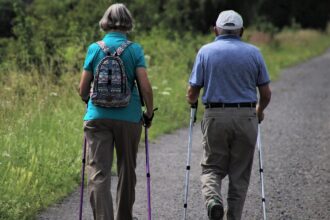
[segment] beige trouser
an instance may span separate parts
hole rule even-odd
[[[221,187],[221,180],[228,174],[229,180],[228,194],[227,201],[228,205],[227,220],[236,220],[241,219],[242,212],[249,184],[255,146],[257,135],[257,129],[258,123],[255,108],[212,108],[205,110],[204,117],[202,123],[203,140],[202,143],[204,152],[201,163],[202,169],[201,182],[202,180],[202,192],[205,199],[206,207],[212,198],[218,199],[222,204]]]
[[[122,121],[106,119],[99,120],[92,120],[84,122],[84,131],[88,146],[87,162],[88,180],[88,189],[90,202],[95,220],[113,220],[114,216],[112,198],[110,190],[111,178],[111,170],[113,158],[114,147],[116,148],[118,177],[116,204],[117,204],[117,220],[132,220],[132,210],[135,199],[136,174],[135,174],[137,151],[142,129],[141,123],[133,123]]]

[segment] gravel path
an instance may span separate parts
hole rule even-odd
[[[278,81],[272,84],[273,97],[271,103],[266,112],[266,118],[262,126],[262,138],[264,161],[264,172],[268,219],[294,220],[298,219],[309,220],[330,219],[330,63],[330,49],[324,55],[283,71],[282,76]],[[152,209],[153,219],[166,220],[182,219],[183,209],[183,195],[188,129],[181,129],[172,134],[162,136],[150,145],[150,156],[152,195]],[[194,129],[188,208],[188,219],[195,220],[207,220],[200,189],[199,175],[201,171],[199,162],[202,150],[200,143],[201,138],[200,123],[197,123]],[[258,165],[258,156],[256,150],[251,182],[243,214],[243,219],[262,219]],[[79,189],[60,204],[56,204],[38,216],[37,220],[54,219],[65,220],[78,219],[79,201]],[[147,219],[147,210],[144,148],[141,148],[138,158],[137,176],[138,180],[136,198],[134,209],[135,216],[142,220]],[[84,219],[93,219],[87,197],[85,197]],[[113,197],[117,181],[114,176],[112,186]]]

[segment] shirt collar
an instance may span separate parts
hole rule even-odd
[[[127,39],[127,35],[123,33],[119,32],[109,32],[103,37],[105,38],[112,37],[116,37],[123,38]]]
[[[215,40],[215,41],[223,39],[231,39],[238,40],[242,39],[238,36],[234,35],[220,35],[216,37]]]

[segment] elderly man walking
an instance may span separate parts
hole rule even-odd
[[[216,22],[214,29],[216,36],[215,41],[204,46],[198,52],[190,78],[187,99],[191,105],[197,101],[201,88],[203,88],[202,102],[206,108],[202,122],[203,144],[203,154],[201,163],[202,169],[201,179],[202,183],[202,191],[208,212],[209,219],[222,219],[224,215],[223,202],[221,194],[221,181],[228,174],[229,180],[227,201],[228,207],[227,220],[240,220],[249,184],[257,135],[257,126],[264,118],[264,110],[270,102],[271,94],[269,86],[270,80],[265,63],[260,52],[255,46],[241,41],[240,37],[243,33],[243,21],[241,16],[233,10],[221,12]],[[260,98],[258,103],[257,88],[259,92]]]

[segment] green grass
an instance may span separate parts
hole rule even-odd
[[[2,102],[1,108],[0,143],[1,148],[0,161],[1,182],[0,219],[32,219],[36,211],[64,196],[75,188],[79,178],[80,157],[82,138],[82,125],[81,116],[83,112],[83,105],[76,102],[77,96],[71,93],[74,89],[51,84],[51,79],[43,79],[35,75],[14,74],[10,76],[11,80],[2,82],[1,86],[6,94],[1,94]]]
[[[84,105],[80,100],[76,91],[81,73],[63,74],[58,80],[49,74],[39,75],[34,72],[28,73],[19,73],[13,69],[10,73],[0,75],[0,122],[0,219],[12,220],[21,219],[34,219],[37,212],[62,198],[77,187],[80,179],[82,136],[82,119],[84,111]],[[155,107],[159,108],[155,116],[153,126],[150,130],[151,140],[162,134],[171,132],[180,127],[187,126],[189,119],[189,108],[185,98],[187,82],[196,53],[200,46],[215,39],[212,35],[204,36],[197,36],[189,35],[183,36],[171,35],[159,30],[136,38],[144,47],[147,60],[149,65],[148,72],[154,89]],[[330,46],[330,40],[329,35],[321,34],[315,31],[306,30],[295,32],[287,31],[276,35],[273,41],[267,43],[257,42],[266,60],[272,79],[277,78],[280,70],[285,67],[302,61],[321,53]],[[247,36],[251,36],[255,32],[247,32]],[[169,36],[171,40],[166,39],[165,36]],[[203,113],[200,107],[199,114]]]
[[[261,50],[264,56],[270,73],[273,79],[277,79],[281,70],[285,67],[291,66],[298,63],[302,62],[316,55],[324,52],[330,45],[329,34],[321,34],[318,32],[312,30],[308,30],[292,31],[288,30],[283,32],[276,35],[273,43],[269,45],[260,45]]]

